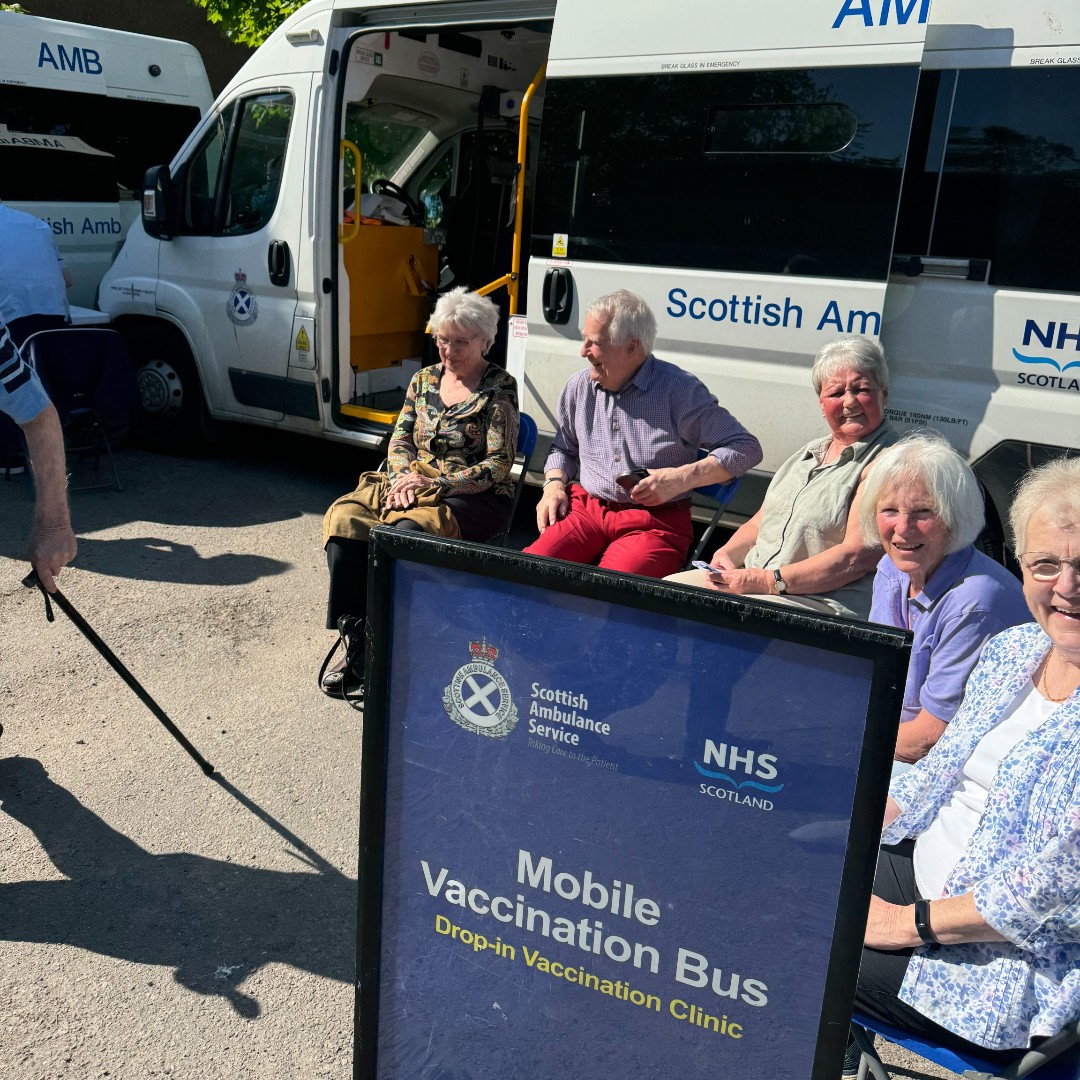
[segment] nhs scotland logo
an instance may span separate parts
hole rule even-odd
[[[1080,393],[1080,323],[1072,331],[1068,322],[1053,320],[1042,322],[1030,318],[1025,321],[1021,348],[1012,347],[1012,356],[1025,368],[1016,373],[1017,385]]]
[[[773,803],[765,796],[778,794],[784,787],[784,783],[770,783],[778,778],[777,757],[771,754],[759,754],[752,750],[743,750],[732,744],[705,739],[703,762],[694,761],[694,765],[699,774],[708,780],[699,784],[699,792],[704,795],[762,810],[773,810]]]

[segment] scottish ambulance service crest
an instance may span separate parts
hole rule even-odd
[[[258,304],[256,296],[247,286],[247,275],[240,270],[234,274],[235,283],[226,303],[226,311],[229,318],[233,323],[239,326],[245,326],[253,324],[258,316]]]
[[[494,666],[500,650],[484,640],[470,642],[469,649],[473,659],[456,671],[450,684],[444,689],[443,703],[446,713],[455,724],[467,731],[492,738],[506,737],[517,724],[518,718],[506,681]]]

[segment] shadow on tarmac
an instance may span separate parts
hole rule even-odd
[[[226,585],[249,584],[262,578],[282,574],[291,568],[292,563],[260,555],[229,552],[208,557],[201,556],[194,546],[158,537],[145,537],[104,540],[80,537],[77,565],[82,570],[122,579],[148,580],[163,583],[210,585]]]
[[[246,584],[290,570],[288,562],[238,551],[205,558],[192,545],[175,541],[175,528],[185,526],[217,529],[242,529],[310,515],[319,519],[334,499],[354,486],[360,470],[375,467],[378,460],[371,452],[289,433],[226,426],[222,439],[199,456],[172,457],[125,446],[116,455],[124,490],[73,491],[70,500],[73,525],[80,540],[76,567],[111,577],[185,584]],[[0,481],[0,555],[22,561],[32,523],[34,492],[29,474]],[[142,523],[137,538],[97,538],[93,534],[131,522]],[[313,523],[313,544],[318,542],[318,525]],[[239,533],[235,541],[239,546],[249,542]],[[83,469],[82,463],[72,461],[76,474]]]
[[[33,758],[0,758],[0,801],[5,812],[31,830],[66,881],[27,881],[0,885],[0,940],[69,945],[136,963],[173,967],[176,982],[195,993],[226,998],[240,1015],[252,1020],[260,1015],[259,1001],[238,989],[245,978],[266,964],[278,962],[343,982],[353,982],[355,963],[356,881],[339,872],[228,782],[218,777],[219,784],[300,851],[298,858],[316,872],[286,872],[258,869],[186,853],[153,855],[105,823],[50,778],[42,764]]]

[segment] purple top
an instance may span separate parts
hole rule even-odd
[[[908,598],[909,576],[899,571],[887,555],[880,560],[874,582],[870,621],[912,630],[914,635],[901,721],[913,720],[923,708],[943,722],[950,722],[960,706],[966,682],[978,659],[985,641],[1002,630],[1032,620],[1020,582],[1005,568],[971,546],[945,557],[916,598]]]
[[[561,469],[594,497],[629,503],[629,495],[614,482],[616,476],[636,468],[656,469],[682,466],[696,461],[702,447],[734,476],[739,476],[762,460],[762,451],[757,439],[743,428],[696,377],[672,364],[649,356],[629,383],[619,392],[606,391],[590,379],[588,368],[577,372],[569,379],[559,399],[557,412],[559,425],[545,465],[545,471]]]

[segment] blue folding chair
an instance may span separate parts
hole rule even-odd
[[[969,1080],[1019,1080],[1037,1071],[1039,1080],[1080,1080],[1080,1018],[1073,1021],[1056,1034],[1042,1042],[1036,1049],[1018,1052],[1016,1059],[1007,1066],[996,1065],[972,1054],[958,1052],[923,1040],[891,1026],[855,1013],[852,1018],[851,1033],[862,1054],[858,1080],[864,1080],[868,1073],[878,1080],[892,1080],[874,1046],[873,1033]]]
[[[695,489],[695,494],[712,501],[715,505],[712,517],[701,538],[691,553],[685,566],[688,570],[693,562],[700,559],[717,527],[724,512],[727,508],[739,487],[741,478],[735,478],[725,483],[710,485],[706,487]]]
[[[521,467],[514,485],[511,510],[506,528],[492,538],[491,543],[504,547],[507,543],[511,526],[526,482],[527,475],[537,442],[538,432],[536,423],[529,415],[522,412],[519,416],[519,429],[514,468]]]

